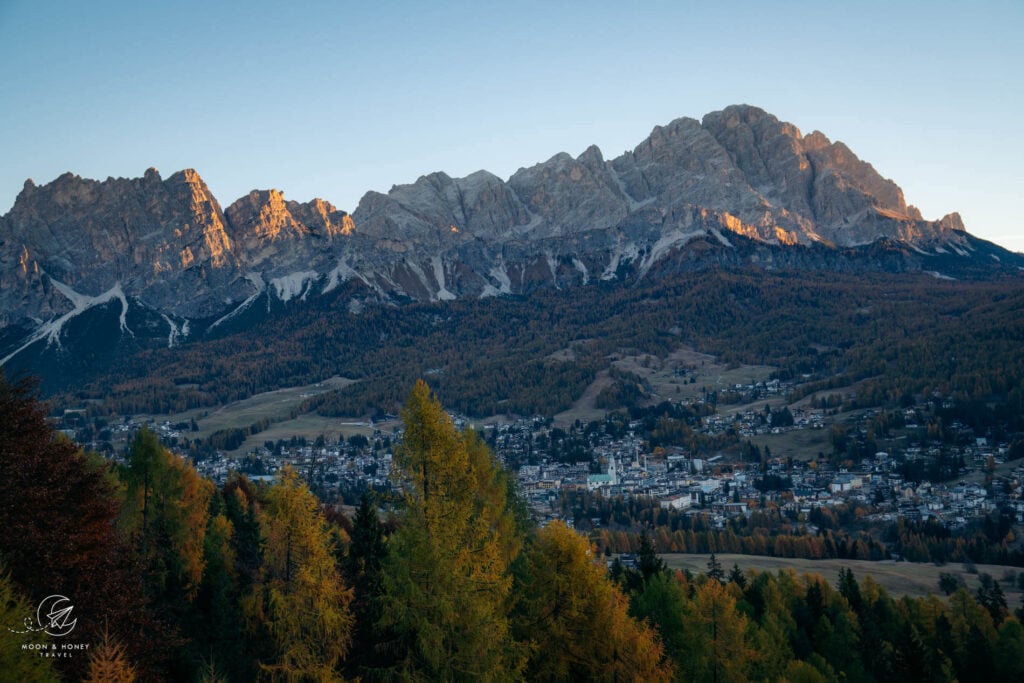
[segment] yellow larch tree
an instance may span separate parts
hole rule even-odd
[[[134,668],[128,660],[123,646],[105,629],[100,643],[89,653],[88,674],[82,683],[133,683],[136,679],[136,673]]]
[[[517,611],[516,633],[530,645],[530,658],[526,673],[529,680],[598,680],[667,681],[672,679],[672,668],[664,659],[662,646],[652,628],[629,617],[626,597],[608,578],[603,562],[596,561],[587,540],[568,528],[561,521],[556,521],[539,531],[526,550],[517,593],[520,599]]]
[[[730,586],[723,585],[719,580],[708,579],[696,589],[693,601],[688,603],[684,614],[685,638],[689,650],[683,658],[686,680],[716,683],[736,682],[749,680],[752,666],[755,662],[757,653],[748,641],[748,620],[737,608],[736,596],[730,592]]]
[[[252,591],[243,601],[242,609],[251,630],[264,633],[273,645],[273,651],[261,660],[260,669],[266,678],[277,681],[340,681],[335,669],[349,645],[353,623],[349,607],[351,592],[343,585],[329,541],[330,537],[317,500],[290,466],[286,466],[268,492],[261,516],[264,547],[263,562]]]
[[[204,541],[209,515],[209,504],[214,492],[213,482],[199,475],[190,463],[161,446],[155,433],[143,427],[136,435],[130,451],[120,524],[137,542],[140,554],[147,565],[147,580],[157,596],[183,594],[189,602],[195,597],[204,572]]]
[[[380,628],[390,636],[387,647],[395,659],[394,675],[411,680],[446,680],[468,678],[488,680],[512,679],[518,677],[522,659],[511,637],[509,622],[511,575],[509,566],[519,549],[514,522],[508,508],[504,478],[485,445],[472,433],[460,434],[424,381],[417,382],[402,413],[405,429],[402,445],[395,453],[396,475],[405,492],[399,527],[389,541],[388,557],[384,565]]]

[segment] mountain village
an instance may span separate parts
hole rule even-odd
[[[567,431],[552,427],[552,421],[541,417],[508,419],[480,426],[464,415],[449,414],[457,427],[474,426],[508,469],[517,472],[520,493],[541,523],[564,517],[559,501],[563,493],[585,491],[604,497],[656,499],[661,509],[709,515],[713,526],[722,527],[729,518],[772,506],[788,517],[805,523],[813,509],[843,504],[862,509],[864,522],[889,522],[897,520],[936,521],[953,531],[998,510],[1012,510],[1017,522],[1024,522],[1024,465],[1005,465],[1010,445],[990,442],[958,422],[949,426],[958,434],[959,447],[932,441],[837,464],[821,453],[810,461],[767,452],[760,462],[747,462],[722,454],[700,457],[680,447],[650,449],[639,420],[630,421],[624,434],[614,438],[595,429],[599,423],[569,425]],[[232,471],[241,471],[254,480],[270,481],[285,463],[294,466],[322,500],[354,503],[361,489],[395,492],[389,476],[394,447],[402,442],[401,424],[393,419],[375,426],[371,437],[355,435],[330,443],[322,437],[311,443],[301,438],[258,446],[241,458],[218,451],[194,464],[200,473],[222,484]],[[764,411],[746,407],[729,414],[713,413],[700,420],[700,431],[710,436],[731,430],[744,439],[789,431],[826,429],[835,418],[824,409],[799,407],[792,409],[792,425],[774,426],[764,418]],[[956,476],[943,483],[908,480],[901,472],[906,461],[933,460],[940,456],[962,464]],[[551,448],[560,435],[573,435],[591,432],[584,459],[572,463],[551,457]],[[167,444],[178,444],[186,424],[149,423]],[[861,411],[850,430],[863,435],[877,410]],[[113,428],[124,444],[143,421],[129,420]],[[563,519],[569,525],[586,532],[602,525],[599,519]],[[755,392],[758,386],[736,386],[736,392]],[[915,419],[914,409],[906,409],[907,420]],[[82,434],[65,429],[81,441]]]

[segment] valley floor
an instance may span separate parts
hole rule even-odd
[[[895,597],[912,596],[942,595],[938,585],[940,574],[951,574],[963,580],[970,591],[975,594],[980,585],[979,577],[985,573],[999,581],[1004,592],[1011,611],[1024,603],[1024,594],[1015,581],[1003,581],[1008,576],[1016,577],[1021,568],[999,565],[978,564],[969,569],[960,564],[938,565],[906,562],[827,559],[816,560],[730,554],[715,554],[716,559],[727,573],[736,563],[745,573],[754,570],[774,573],[790,568],[798,574],[811,573],[819,574],[833,585],[841,567],[851,569],[859,582],[869,575]],[[669,553],[660,555],[672,569],[689,570],[695,574],[707,572],[710,554],[691,554]]]

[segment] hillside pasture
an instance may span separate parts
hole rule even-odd
[[[333,377],[322,382],[261,393],[244,400],[235,402],[196,418],[200,431],[192,436],[203,438],[219,430],[245,428],[262,419],[276,420],[287,419],[292,411],[312,396],[329,391],[341,389],[354,383],[356,380],[339,377]]]
[[[996,580],[1005,594],[1008,606],[1012,610],[1021,605],[1024,595],[1016,584],[1003,581],[1004,576],[1024,572],[1021,568],[1008,566],[979,564],[974,567],[977,573],[969,572],[961,563],[938,566],[931,564],[903,562],[828,559],[816,560],[730,554],[716,554],[716,558],[727,573],[736,563],[745,573],[750,570],[774,572],[790,568],[798,574],[816,573],[835,586],[840,568],[850,568],[859,582],[869,575],[894,597],[942,595],[939,589],[939,576],[944,573],[952,574],[962,579],[973,595],[980,586],[979,576],[984,573]],[[671,569],[688,570],[695,574],[706,572],[710,554],[668,554],[661,555]]]

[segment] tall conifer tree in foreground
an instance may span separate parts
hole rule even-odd
[[[215,490],[213,483],[199,475],[189,462],[164,448],[155,433],[144,427],[137,432],[130,450],[128,468],[125,475],[125,499],[122,509],[122,526],[134,538],[140,555],[147,567],[147,580],[155,597],[164,603],[185,600],[191,602],[196,596],[204,571],[204,540],[209,518],[209,504]]]
[[[506,481],[484,445],[472,433],[460,435],[425,383],[418,381],[403,410],[405,436],[395,458],[396,472],[406,492],[399,528],[392,537],[384,570],[381,626],[393,636],[387,646],[396,660],[396,676],[413,680],[445,680],[473,678],[488,680],[513,679],[520,675],[521,659],[510,634],[509,619],[511,576],[508,567],[520,548],[514,533],[515,526],[506,498]]]
[[[351,672],[373,671],[381,669],[380,654],[376,646],[378,639],[375,629],[379,618],[383,560],[387,556],[386,532],[372,494],[368,491],[363,493],[352,523],[351,540],[341,565],[343,572],[353,592],[351,607],[354,618],[354,625],[351,651],[345,662]]]
[[[531,653],[527,675],[528,680],[602,680],[669,681],[672,677],[672,667],[663,660],[663,649],[653,630],[642,622],[637,622],[628,615],[627,599],[607,575],[603,562],[596,562],[586,540],[558,520],[540,530],[527,550],[521,583],[516,589],[521,602],[517,612],[516,627],[520,637],[530,642]]]
[[[317,500],[290,466],[286,466],[268,492],[262,523],[265,546],[264,561],[250,595],[243,599],[242,610],[252,630],[264,630],[274,651],[261,653],[260,669],[271,680],[298,681],[302,680],[327,681],[341,680],[334,670],[349,646],[352,629],[352,617],[349,608],[352,593],[344,586],[334,558],[326,525]]]

